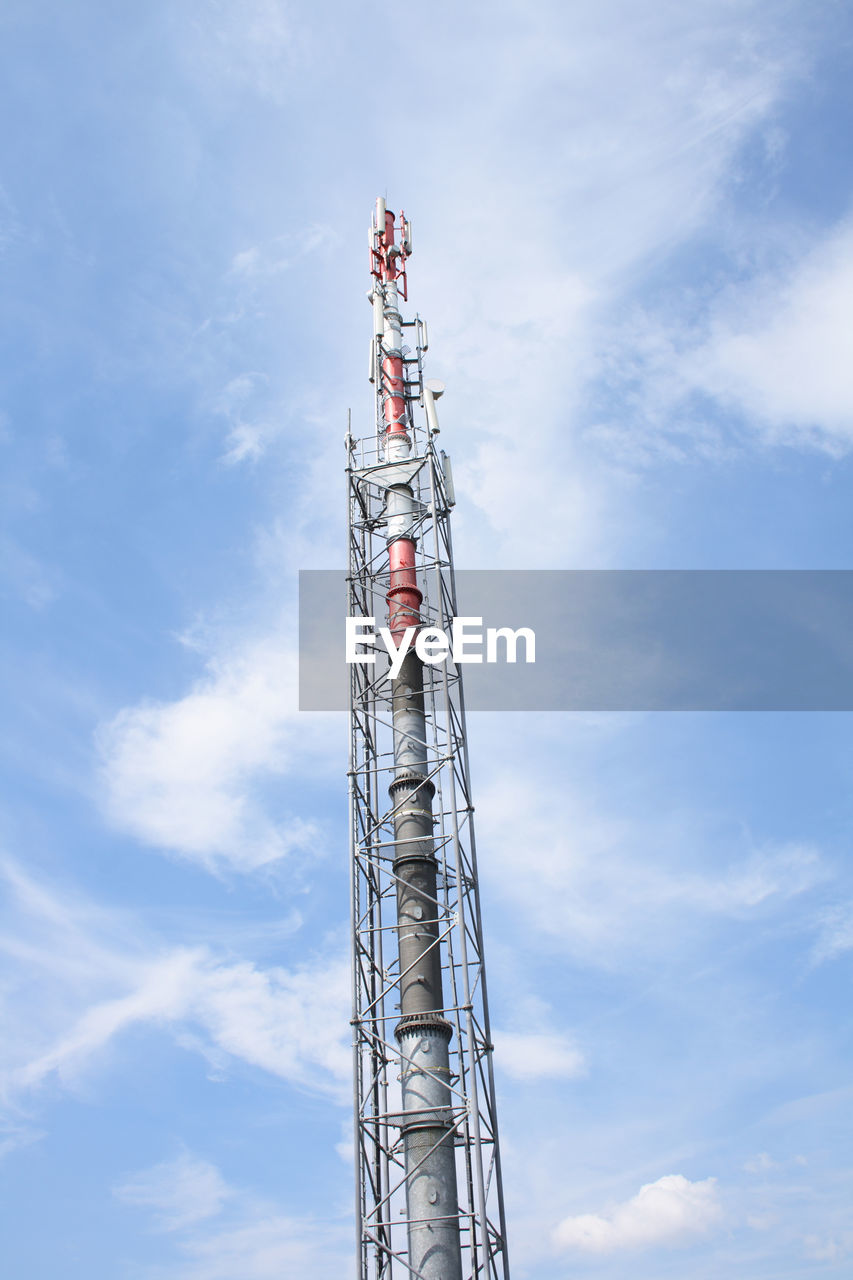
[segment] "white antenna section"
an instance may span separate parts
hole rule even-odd
[[[384,297],[382,287],[378,283],[374,288],[372,301],[373,309],[374,339],[380,339],[383,337],[385,329],[384,310]]]
[[[456,505],[455,489],[453,479],[451,463],[449,456],[443,451],[441,451],[442,468],[444,476],[446,493],[448,505],[452,507]]]

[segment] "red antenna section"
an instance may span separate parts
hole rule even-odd
[[[412,443],[408,429],[410,420],[403,350],[402,317],[398,308],[399,298],[407,299],[405,264],[411,248],[411,232],[409,223],[401,212],[399,225],[381,197],[377,201],[371,227],[371,272],[374,278],[373,297],[375,340],[379,347],[381,411],[386,437],[386,453],[395,460],[403,461],[410,455]],[[402,490],[388,498],[394,509],[393,539],[389,539],[389,588],[387,594],[388,624],[395,641],[399,643],[407,627],[419,625],[422,594],[418,587],[415,561],[416,547],[414,539],[404,534],[411,525],[411,504]],[[399,244],[395,238],[397,229],[400,234]]]

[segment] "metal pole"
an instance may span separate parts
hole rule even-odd
[[[427,1280],[462,1280],[449,1050],[452,1028],[444,1014],[438,910],[437,862],[434,850],[432,800],[435,788],[429,777],[422,662],[412,648],[392,685],[394,776],[389,789],[394,808],[394,872],[397,879],[397,931],[401,979],[400,1020],[395,1030],[401,1058],[402,1113],[400,1120],[405,1163],[409,1264]],[[404,464],[411,456],[403,357],[402,322],[398,307],[399,283],[405,269],[405,221],[401,219],[401,245],[395,243],[395,216],[378,201],[374,252],[379,276],[374,288],[382,291],[383,307],[379,383],[385,429],[385,458]],[[414,492],[401,471],[401,482],[388,488],[386,501],[389,580],[387,599],[389,629],[398,645],[408,627],[419,627],[422,593],[417,585]]]

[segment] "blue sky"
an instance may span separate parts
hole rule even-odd
[[[377,193],[413,218],[412,303],[430,321],[430,374],[446,381],[442,436],[455,461],[457,563],[467,568],[850,568],[853,469],[851,15],[834,0],[448,4],[400,7],[220,0],[129,5],[7,1],[0,19],[0,366],[3,819],[2,1168],[8,1274],[28,1280],[264,1280],[294,1273],[352,1274],[344,717],[297,713],[294,627],[297,570],[340,567],[344,548],[343,432],[371,430],[365,228]],[[470,722],[512,1254],[518,1279],[847,1277],[853,1259],[849,984],[853,934],[853,731],[848,715],[478,715]]]

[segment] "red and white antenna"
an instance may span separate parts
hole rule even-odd
[[[350,665],[350,793],[352,880],[354,1102],[359,1280],[509,1278],[477,870],[461,676],[454,664],[426,665],[411,644],[393,680],[377,661]],[[349,437],[349,615],[386,623],[396,643],[428,626],[450,633],[456,609],[450,514],[454,499],[447,457],[436,448],[438,383],[424,380],[427,328],[419,317],[403,320],[399,301],[407,299],[406,263],[412,248],[411,227],[403,214],[399,219],[378,199],[369,234],[373,326],[369,373],[376,390],[376,429],[362,441]]]
[[[395,242],[395,215],[386,208],[384,199],[379,197],[371,229],[371,273],[374,278],[372,298],[374,320],[373,357],[379,364],[377,395],[384,435],[385,455],[390,462],[405,463],[411,456],[410,414],[405,371],[401,315],[399,311],[399,297],[407,298],[406,261],[411,249],[411,228],[402,212],[399,221],[400,243]],[[387,490],[387,534],[390,580],[387,598],[390,630],[398,643],[407,626],[418,625],[422,594],[417,585],[413,528],[414,498],[408,485],[400,485]]]

